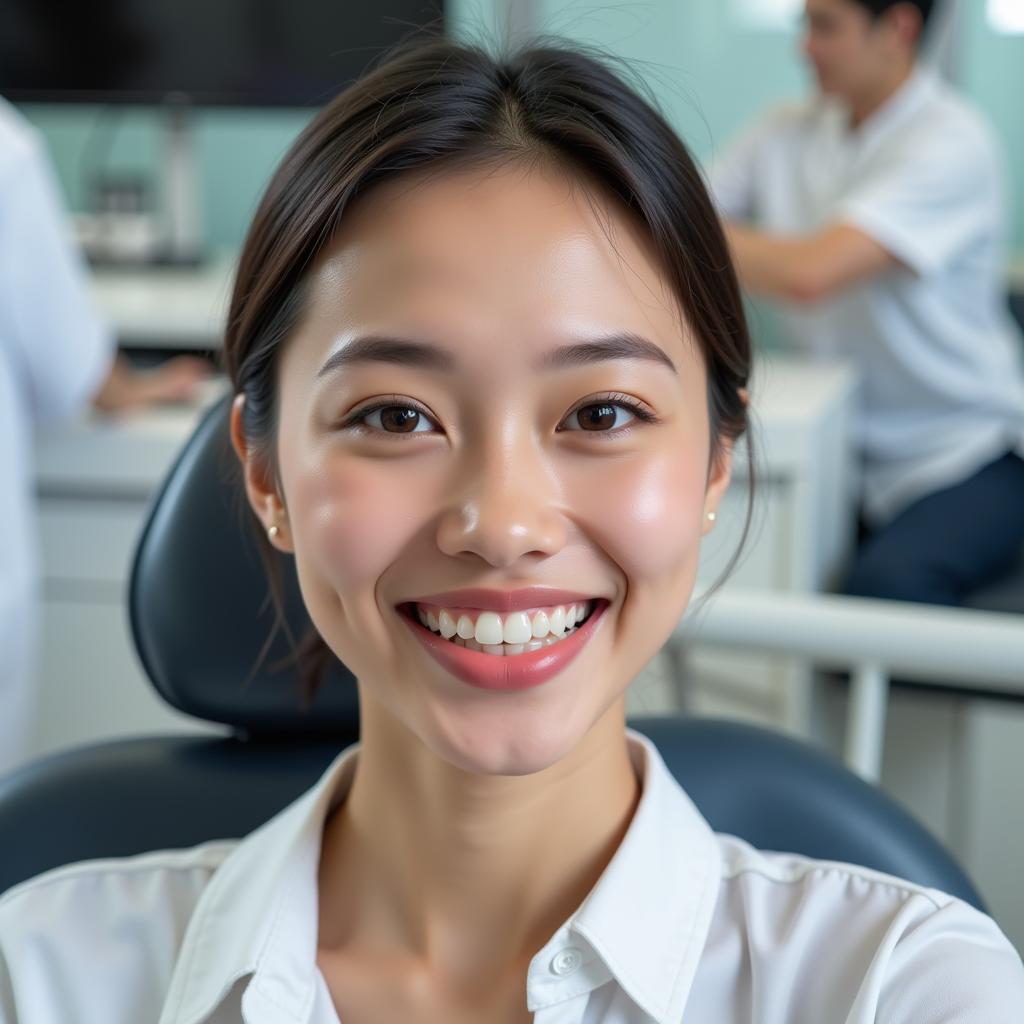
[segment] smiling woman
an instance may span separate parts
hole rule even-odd
[[[30,883],[0,908],[0,1021],[6,992],[35,994],[28,976],[50,978],[79,1020],[360,1024],[362,1021],[537,1022],[536,1024],[1010,1022],[1024,998],[1018,960],[992,921],[946,894],[847,865],[751,849],[735,837],[713,834],[650,740],[625,725],[625,695],[630,682],[671,633],[691,598],[702,539],[730,481],[733,445],[745,429],[750,345],[731,259],[707,190],[682,141],[604,60],[561,45],[533,46],[504,58],[440,39],[403,49],[327,106],[301,135],[269,184],[243,250],[230,313],[224,356],[236,391],[230,431],[264,544],[292,554],[318,643],[352,670],[359,683],[360,742],[340,754],[311,792],[241,842],[159,855],[128,870],[116,861]],[[29,921],[55,920],[73,904],[91,941],[40,947]],[[77,964],[110,919],[107,986]]]
[[[727,482],[732,444],[745,428],[750,348],[739,292],[721,230],[698,172],[682,144],[660,116],[599,62],[577,52],[538,47],[502,62],[448,42],[414,46],[342,95],[315,120],[285,158],[257,213],[240,264],[224,354],[239,396],[236,441],[247,461],[250,492],[265,528],[277,524],[276,546],[292,550],[319,637],[361,677],[358,654],[332,644],[332,626],[317,619],[314,582],[334,563],[351,575],[353,552],[308,549],[291,529],[302,482],[288,483],[284,450],[299,423],[285,411],[289,399],[312,414],[336,469],[310,477],[345,494],[343,525],[320,497],[315,516],[335,545],[339,535],[364,556],[381,542],[382,509],[395,509],[408,530],[414,508],[446,534],[472,520],[482,543],[511,526],[525,542],[527,523],[503,523],[474,513],[482,497],[516,516],[505,491],[520,496],[527,476],[543,518],[605,530],[626,507],[635,520],[617,519],[633,557],[652,556],[678,591],[646,616],[639,600],[616,609],[616,616],[650,621],[649,642],[630,657],[651,657],[686,605],[700,535]],[[437,567],[458,584],[489,569],[492,585],[507,589],[517,576],[538,583],[525,550],[481,557],[479,567]],[[545,563],[541,576],[594,575],[574,553]],[[557,509],[540,488],[560,481],[578,486]],[[480,467],[510,466],[519,471],[493,490]],[[456,500],[446,514],[436,506],[438,493]],[[512,415],[519,427],[519,441],[505,430]],[[361,536],[364,523],[374,523],[374,537]]]
[[[719,223],[693,161],[667,124],[599,61],[563,48],[534,48],[502,61],[446,41],[398,54],[322,112],[284,159],[258,212],[241,257],[224,354],[237,391],[232,434],[266,543],[294,554],[302,593],[319,638],[360,680],[360,765],[346,799],[325,824],[318,882],[318,964],[343,1019],[523,1019],[539,994],[524,987],[530,963],[605,870],[636,810],[642,769],[625,729],[625,690],[679,621],[693,587],[700,544],[729,480],[732,445],[745,428],[750,347],[738,288]]]

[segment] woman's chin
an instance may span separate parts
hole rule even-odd
[[[513,710],[475,709],[473,714],[436,724],[433,740],[425,742],[437,756],[461,771],[471,775],[516,777],[538,774],[563,762],[597,729],[598,723],[610,715],[620,728],[624,711],[612,710],[624,705],[624,694],[619,694],[602,707],[584,707],[577,699],[571,707],[560,710],[538,703],[532,713],[521,706]]]

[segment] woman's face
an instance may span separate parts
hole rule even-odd
[[[728,481],[728,457],[710,466],[706,374],[701,356],[642,232],[623,210],[554,170],[504,168],[395,179],[363,198],[344,215],[340,232],[311,272],[307,314],[280,355],[277,455],[280,493],[252,462],[246,467],[249,497],[265,525],[279,524],[278,546],[294,552],[303,598],[322,637],[359,680],[364,717],[371,701],[445,760],[471,773],[517,775],[535,772],[563,758],[625,695],[626,687],[679,622],[693,587],[701,537]],[[580,604],[592,614],[572,635],[560,635],[557,608]],[[466,619],[473,631],[468,648],[443,635]],[[570,591],[568,596],[517,592],[536,587]]]

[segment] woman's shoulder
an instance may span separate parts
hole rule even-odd
[[[946,918],[981,919],[999,930],[990,917],[954,895],[875,869],[843,861],[816,858],[800,854],[759,849],[741,838],[723,833],[716,833],[721,857],[721,880],[723,889],[744,905],[748,913],[773,911],[781,916],[785,908],[798,905],[803,916],[817,916],[824,922],[837,918],[848,919],[853,911],[865,918],[900,919],[905,925],[945,912]]]
[[[824,896],[830,886],[859,886],[865,891],[886,892],[893,900],[900,900],[912,895],[920,895],[939,908],[956,898],[937,889],[916,883],[882,871],[848,862],[817,858],[797,853],[759,849],[740,837],[726,833],[716,833],[721,857],[721,872],[723,881],[762,881],[766,889],[800,885],[821,890]]]
[[[805,977],[809,988],[832,1000],[849,995],[849,1021],[914,1020],[940,1019],[943,1005],[964,1008],[957,1021],[1009,1024],[1024,1003],[1024,966],[1015,948],[991,917],[954,895],[880,871],[849,863],[757,849],[736,836],[717,834],[721,858],[721,889],[710,945],[744,950],[757,974],[760,967],[781,977]]]
[[[99,895],[119,890],[129,891],[142,889],[154,897],[163,892],[200,887],[238,844],[238,840],[221,840],[203,843],[189,848],[152,851],[129,856],[92,859],[76,862],[50,869],[16,885],[0,895],[0,921],[8,924],[19,917],[25,908],[38,906],[54,900],[65,901],[70,898],[94,899]]]
[[[157,1019],[163,994],[169,980],[191,916],[213,874],[237,845],[237,841],[216,841],[185,849],[156,851],[129,857],[90,860],[55,868],[19,884],[0,896],[0,1022],[62,1019],[53,1000],[78,993],[90,993],[91,1007],[98,995],[110,1000],[109,1021]]]

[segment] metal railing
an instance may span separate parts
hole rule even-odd
[[[702,647],[786,655],[804,659],[821,668],[850,670],[851,682],[844,757],[851,768],[872,781],[879,778],[890,678],[933,684],[948,683],[959,691],[975,689],[1024,700],[1024,616],[1018,615],[832,595],[734,589],[725,588],[683,619],[671,638],[684,649]]]

